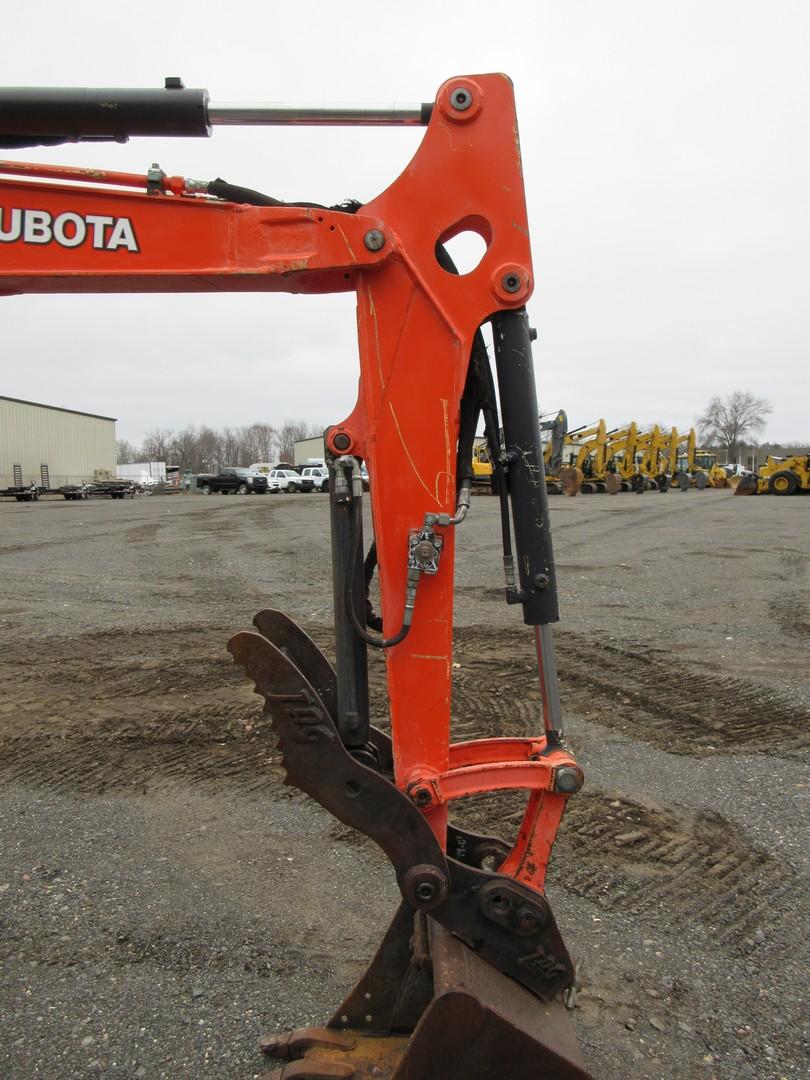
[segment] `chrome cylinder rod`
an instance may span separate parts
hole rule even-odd
[[[535,625],[535,636],[544,727],[547,735],[552,735],[558,741],[563,737],[563,726],[554,643],[551,624]]]
[[[304,104],[244,103],[208,103],[207,118],[211,126],[275,126],[279,125],[302,126],[424,126],[429,122],[433,103],[417,103],[371,106],[353,105],[333,106]]]

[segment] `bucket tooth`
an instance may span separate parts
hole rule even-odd
[[[344,1051],[353,1050],[357,1040],[350,1035],[333,1029],[312,1027],[300,1029],[263,1040],[260,1047],[264,1054],[284,1060],[294,1060],[308,1051],[320,1049],[334,1049]]]
[[[265,1074],[264,1080],[351,1080],[360,1076],[354,1066],[350,1064],[332,1061],[317,1061],[310,1059],[297,1060]]]

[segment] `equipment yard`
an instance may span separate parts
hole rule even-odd
[[[262,607],[278,607],[296,618],[327,652],[332,648],[328,497],[314,494],[271,499],[160,497],[137,500],[0,504],[0,643],[5,669],[0,708],[2,950],[0,1075],[11,1079],[82,1076],[240,1078],[262,1075],[261,1035],[325,1021],[365,967],[400,899],[386,856],[295,789],[287,788],[260,701],[224,646]],[[808,1058],[810,707],[810,587],[806,502],[796,499],[741,499],[709,491],[550,500],[563,620],[555,632],[567,737],[585,771],[587,785],[570,803],[551,862],[549,896],[573,957],[584,958],[573,1005],[578,1036],[595,1080],[806,1077]],[[458,532],[456,651],[453,690],[454,739],[534,733],[540,726],[532,632],[503,600],[497,500],[480,497]],[[512,794],[471,799],[462,820],[478,831],[513,834],[521,817]],[[384,658],[370,656],[373,715],[384,716]]]

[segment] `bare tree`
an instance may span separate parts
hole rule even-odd
[[[219,459],[221,465],[236,466],[243,464],[241,460],[241,452],[242,446],[239,429],[225,427],[219,434]]]
[[[751,392],[736,391],[723,398],[717,396],[711,399],[705,411],[697,420],[701,441],[724,449],[730,462],[736,461],[738,449],[744,439],[752,436],[764,427],[767,415],[772,411],[772,407],[766,399],[755,397]]]
[[[174,435],[173,430],[156,428],[146,435],[141,451],[142,456],[141,460],[148,461],[160,461],[167,462],[169,458]]]
[[[221,441],[219,433],[204,425],[199,431],[197,438],[197,445],[196,456],[193,466],[193,471],[204,473],[216,473],[222,464],[226,464],[221,457]]]
[[[269,424],[257,422],[251,425],[242,427],[239,432],[241,447],[242,464],[246,466],[258,462],[273,462],[275,449],[277,440],[275,428]]]
[[[278,441],[278,435],[274,426],[267,423],[256,422],[249,428],[256,456],[251,461],[271,462],[275,461],[275,454]]]
[[[191,426],[177,433],[173,440],[170,449],[171,463],[178,466],[183,470],[199,471],[199,440],[195,428]]]
[[[285,420],[277,432],[279,460],[292,463],[294,461],[295,443],[302,440],[322,434],[323,428],[315,425],[310,425],[303,421]]]
[[[193,425],[177,432],[157,428],[147,434],[140,449],[122,439],[118,444],[118,463],[139,461],[165,461],[193,473],[214,473],[226,465],[248,466],[257,462],[275,462],[280,456],[282,460],[293,461],[295,441],[321,434],[321,428],[298,421],[286,421],[279,431],[270,423],[260,422],[236,428],[213,429],[204,425],[197,430]]]
[[[133,463],[137,461],[137,448],[126,439],[117,440],[117,464],[124,464]]]

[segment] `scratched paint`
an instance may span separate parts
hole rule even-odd
[[[384,388],[385,382],[383,374],[378,320],[371,287],[368,285],[366,289],[366,293],[369,312],[373,326],[376,364],[381,388]]]
[[[439,507],[442,507],[437,497],[429,488],[424,479],[418,470],[408,447],[401,429],[392,403],[389,401],[389,407],[393,422],[399,439],[409,464],[414,474],[422,487],[430,499],[436,502]]]
[[[344,242],[353,264],[358,264],[360,260],[358,260],[353,249],[349,238],[342,227],[338,223],[337,229]]]

